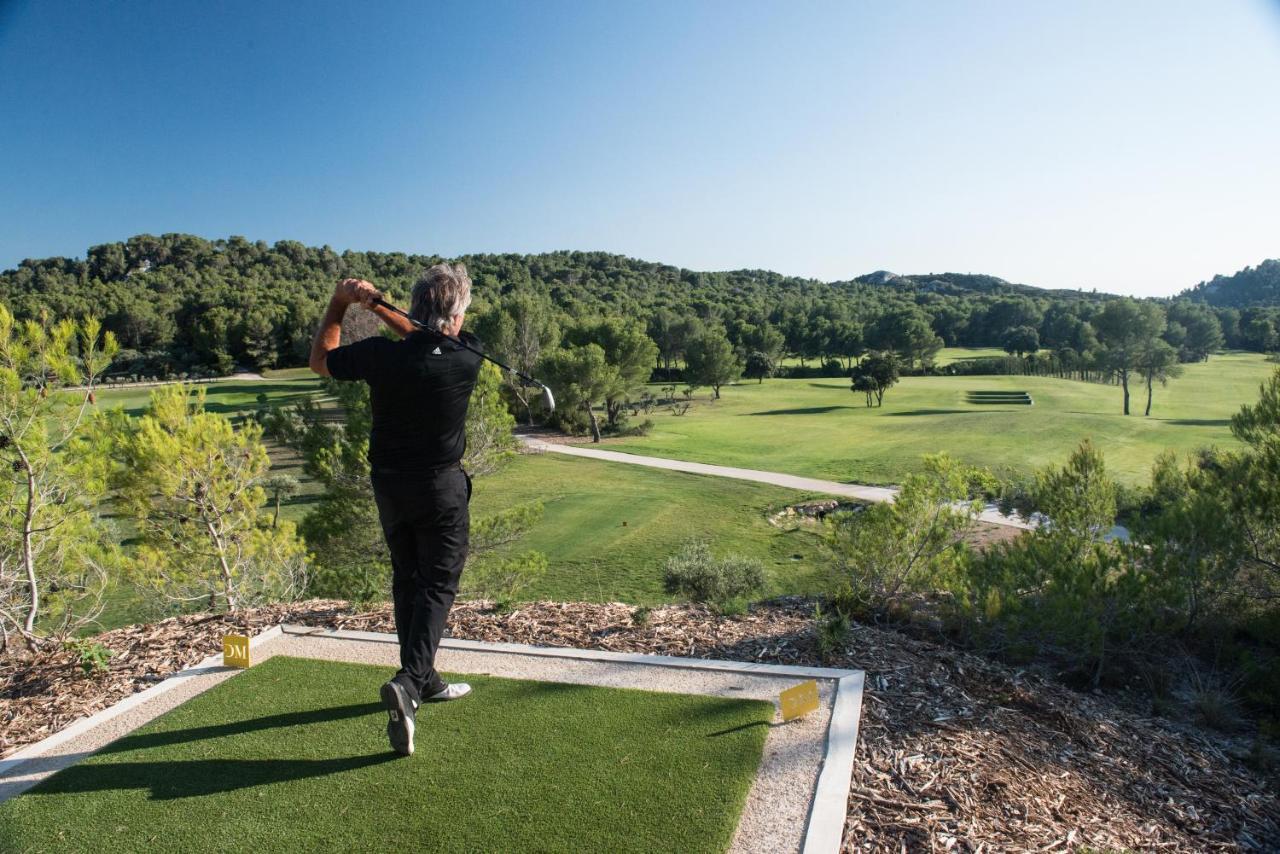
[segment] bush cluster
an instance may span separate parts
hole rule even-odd
[[[1033,531],[980,553],[963,546],[963,533],[974,517],[963,513],[964,483],[951,462],[934,457],[923,474],[908,479],[895,503],[835,519],[828,537],[842,581],[841,599],[859,609],[893,612],[905,593],[942,593],[942,617],[958,639],[1016,662],[1053,661],[1060,672],[1096,687],[1111,679],[1145,675],[1157,694],[1185,667],[1170,662],[1171,649],[1218,662],[1227,674],[1216,683],[1237,686],[1237,698],[1266,715],[1280,716],[1280,375],[1279,371],[1262,387],[1259,403],[1243,407],[1230,424],[1240,450],[1203,450],[1182,461],[1169,452],[1156,461],[1148,488],[1123,491],[1108,474],[1101,452],[1085,441],[1065,463],[1001,485],[1001,506],[1040,521]],[[1206,708],[1229,708],[1234,698],[1208,698]],[[1129,526],[1127,535],[1114,527],[1122,510]]]
[[[709,544],[703,541],[694,541],[687,544],[676,554],[668,558],[664,570],[664,585],[668,593],[681,595],[692,601],[707,604],[722,612],[742,609],[744,600],[761,590],[765,583],[764,569],[759,561],[732,555],[718,558],[712,554]]]

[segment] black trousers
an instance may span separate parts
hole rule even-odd
[[[470,477],[457,465],[424,474],[374,469],[370,476],[381,524],[392,557],[394,615],[400,648],[401,668],[395,677],[418,700],[446,687],[434,666],[435,655],[456,593],[468,552]]]

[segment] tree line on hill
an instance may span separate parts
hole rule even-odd
[[[942,346],[1001,347],[1017,359],[953,366],[949,372],[1035,372],[1118,383],[1124,390],[1126,413],[1131,378],[1148,391],[1175,375],[1181,362],[1202,360],[1223,347],[1263,351],[1280,349],[1280,305],[1228,305],[1221,298],[1232,283],[1218,280],[1173,300],[1135,300],[1079,291],[1044,291],[986,276],[950,274],[910,277],[876,274],[849,281],[826,283],[759,270],[699,272],[597,252],[556,252],[537,255],[493,254],[462,256],[474,280],[473,322],[490,348],[525,370],[549,372],[567,392],[566,425],[594,431],[619,429],[637,386],[651,378],[719,389],[742,376],[759,380],[782,372],[852,377],[860,359],[891,354],[902,372],[936,371],[935,357]],[[257,369],[304,364],[314,328],[336,278],[364,277],[400,301],[435,256],[333,250],[292,241],[205,240],[191,235],[167,234],[92,246],[84,259],[27,260],[0,275],[0,298],[18,318],[98,316],[122,346],[107,374],[129,378],[226,374],[238,365]],[[1274,275],[1275,261],[1238,274],[1251,295],[1264,292],[1254,282]],[[519,387],[512,387],[513,403],[531,418],[532,406]],[[594,407],[602,406],[606,424],[600,426]]]

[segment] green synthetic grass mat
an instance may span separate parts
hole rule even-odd
[[[729,844],[758,764],[773,711],[772,703],[471,676],[474,695],[458,702],[429,705],[419,712],[415,755],[405,759],[389,752],[377,687],[393,673],[390,668],[276,657],[233,677],[0,807],[0,851],[254,851],[723,851]]]

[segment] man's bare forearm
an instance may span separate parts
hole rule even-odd
[[[341,336],[341,326],[348,304],[335,295],[330,302],[316,332],[312,345],[309,363],[310,368],[316,373],[322,376],[330,376],[326,363],[328,353],[340,346]]]

